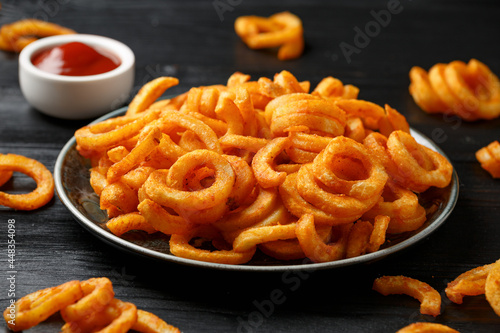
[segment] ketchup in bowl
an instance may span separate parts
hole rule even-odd
[[[33,57],[31,61],[38,68],[46,72],[54,74],[70,76],[82,76],[95,75],[105,73],[117,68],[120,64],[120,60],[110,53],[103,52],[85,44],[80,42],[71,42],[41,52]]]

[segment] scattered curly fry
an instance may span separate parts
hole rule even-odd
[[[492,119],[500,116],[500,80],[484,63],[472,58],[467,64],[461,61],[453,61],[448,64],[439,63],[435,65],[427,72],[420,67],[414,65],[409,74],[411,82],[409,90],[417,105],[423,110],[429,113],[443,113],[456,115],[467,121],[472,121],[480,119]]]
[[[68,321],[61,329],[61,333],[74,333],[89,332],[112,333],[118,333],[127,332],[137,322],[137,309],[134,304],[113,298],[102,311],[97,311],[77,321]]]
[[[36,19],[24,19],[12,23],[3,25],[0,29],[0,49],[2,50],[14,52],[19,52],[30,43],[40,38],[56,35],[69,34],[76,34],[74,30],[66,28],[56,24]]]
[[[3,312],[4,318],[9,328],[15,332],[28,329],[37,325],[48,318],[52,315],[70,305],[82,297],[83,293],[79,281],[70,281],[55,287],[48,288],[31,293],[21,298],[14,303],[13,307],[9,307]]]
[[[136,323],[132,327],[132,329],[139,332],[148,333],[180,333],[180,330],[178,328],[168,324],[164,321],[155,315],[151,313],[138,309],[137,312],[137,319]]]
[[[453,302],[457,304],[462,304],[463,300],[463,296],[473,296],[480,295],[485,293],[485,285],[488,274],[492,268],[494,264],[490,264],[474,268],[461,274],[454,280],[447,285],[445,292],[448,298]]]
[[[35,180],[37,184],[37,188],[30,193],[22,194],[10,194],[0,191],[0,205],[9,207],[20,210],[33,210],[41,207],[48,203],[52,198],[54,194],[54,182],[52,174],[43,164],[33,159],[21,155],[11,154],[0,154],[0,174],[7,174],[13,171],[24,173]]]
[[[250,48],[255,49],[279,47],[278,54],[278,59],[282,60],[286,60],[298,58],[302,53],[304,49],[303,27],[300,18],[289,12],[282,12],[273,15],[267,18],[256,16],[241,16],[236,19],[234,26],[235,30],[238,35]]]
[[[497,141],[493,141],[488,145],[478,150],[475,154],[476,158],[480,163],[482,168],[486,170],[494,178],[500,178],[500,143]]]
[[[500,259],[493,264],[491,269],[486,279],[485,288],[485,295],[487,300],[497,315],[500,316]]]
[[[114,297],[114,293],[111,281],[107,278],[93,278],[86,281],[79,282],[83,293],[83,297],[79,299],[76,303],[69,305],[61,310],[61,315],[66,322],[71,321],[77,321],[86,317],[94,312],[98,312],[105,308]]]
[[[420,322],[418,323],[414,323],[407,326],[397,331],[396,333],[459,333],[459,332],[445,325],[434,323]]]
[[[21,298],[7,307],[3,314],[8,327],[15,332],[31,328],[41,323],[55,313],[59,312],[66,323],[61,327],[61,332],[66,333],[97,332],[105,333],[126,332],[130,329],[144,333],[180,333],[179,329],[165,322],[154,314],[138,309],[134,304],[115,299],[111,281],[107,278],[93,278],[82,281],[70,281],[55,287],[48,288],[31,293]]]
[[[373,289],[383,295],[396,294],[405,294],[413,297],[417,299],[421,302],[420,311],[423,314],[431,315],[435,317],[440,314],[441,302],[441,297],[439,293],[428,284],[415,279],[403,276],[385,276],[375,279]]]

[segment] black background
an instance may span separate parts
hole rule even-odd
[[[406,116],[411,126],[435,140],[451,160],[460,178],[460,196],[455,209],[445,224],[425,240],[407,250],[375,263],[327,271],[284,273],[249,273],[208,270],[149,260],[124,253],[102,242],[81,227],[56,197],[45,207],[29,213],[0,208],[0,308],[8,306],[7,259],[7,220],[16,220],[16,297],[70,280],[106,276],[112,280],[117,297],[152,312],[186,332],[393,332],[415,321],[441,322],[462,332],[497,332],[500,321],[483,296],[466,297],[462,306],[451,303],[444,294],[445,285],[464,271],[500,259],[500,181],[491,179],[475,159],[473,152],[500,137],[500,119],[470,123],[422,112],[408,93],[408,72],[414,64],[427,69],[436,63],[476,58],[487,64],[495,74],[500,74],[500,3],[496,1],[399,1],[399,10],[361,46],[355,28],[373,27],[373,11],[378,13],[395,1],[251,1],[247,0],[193,1],[120,1],[76,0],[2,1],[0,24],[31,17],[48,20],[84,33],[103,35],[120,40],[132,48],[136,56],[135,92],[147,81],[162,75],[176,76],[181,82],[168,93],[181,93],[194,86],[224,83],[233,72],[240,71],[252,75],[252,80],[262,76],[270,77],[286,68],[300,80],[309,80],[313,88],[323,77],[332,76],[360,88],[359,98],[394,107]],[[66,121],[45,116],[28,105],[19,88],[17,55],[0,51],[0,153],[16,153],[40,160],[52,171],[59,152],[77,129],[90,121]],[[284,62],[277,60],[275,50],[254,51],[247,48],[234,33],[233,24],[236,17],[249,14],[266,16],[287,9],[302,18],[305,30],[306,50],[300,59]],[[408,296],[383,296],[371,290],[372,281],[379,276],[400,274],[426,281],[443,295],[442,313],[436,318],[419,314],[419,302]],[[27,190],[35,186],[30,179],[18,175],[5,187]],[[31,332],[57,332],[62,322],[56,316]],[[358,46],[358,52],[347,57],[340,48],[341,43]],[[225,11],[215,9],[218,3],[226,4]],[[271,303],[276,292],[281,296]]]

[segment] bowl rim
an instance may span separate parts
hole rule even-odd
[[[122,75],[132,69],[135,63],[135,56],[132,50],[125,44],[117,40],[104,36],[88,34],[66,34],[47,37],[42,38],[26,46],[21,52],[19,56],[19,71],[23,70],[34,76],[54,81],[67,82],[93,82],[107,79]],[[121,62],[119,66],[111,71],[100,74],[83,76],[68,76],[55,74],[46,72],[36,67],[31,60],[34,54],[46,49],[75,41],[85,43],[91,46],[102,48],[112,53],[119,58]]]

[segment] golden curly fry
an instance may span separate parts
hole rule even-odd
[[[285,137],[278,137],[268,142],[265,146],[260,149],[254,157],[252,163],[252,168],[256,179],[260,186],[264,188],[275,187],[283,183],[286,177],[286,173],[276,171],[274,167],[274,161],[276,157],[290,145],[289,139]]]
[[[256,195],[250,203],[231,213],[226,215],[220,220],[214,223],[215,227],[224,232],[228,232],[238,230],[243,230],[257,224],[261,221],[265,220],[271,213],[280,207],[279,195],[277,190],[275,187],[267,188],[263,188],[258,185],[255,189]]]
[[[418,322],[420,323],[414,323],[407,326],[397,331],[396,333],[459,333],[458,331],[449,327],[445,325],[434,323]]]
[[[482,168],[486,170],[494,178],[500,178],[500,143],[497,141],[493,141],[488,145],[478,150],[475,154],[476,158],[480,163]]]
[[[278,54],[278,59],[282,60],[286,60],[298,58],[302,54],[304,47],[303,28],[300,18],[289,12],[282,12],[273,15],[267,18],[256,16],[240,16],[235,21],[234,27],[237,34],[249,48],[256,49],[279,47]]]
[[[129,231],[134,230],[140,230],[144,231],[148,233],[153,233],[158,231],[148,221],[144,216],[136,212],[131,212],[133,213],[123,214],[118,216],[111,219],[106,222],[106,226],[115,236],[120,236]]]
[[[372,208],[363,215],[363,218],[368,219],[376,219],[377,216],[384,215],[390,218],[390,221],[386,229],[387,233],[392,234],[397,234],[418,229],[426,220],[426,210],[419,204],[418,197],[413,191],[407,189],[390,180],[386,184],[382,196],[382,200],[380,201]]]
[[[368,244],[367,248],[367,252],[375,252],[385,243],[387,230],[391,219],[389,216],[382,215],[378,215],[374,218],[373,229]]]
[[[167,177],[162,177],[158,174],[157,181],[153,182],[151,177],[145,184],[146,193],[155,201],[163,205],[179,211],[184,210],[201,210],[211,208],[225,202],[231,193],[235,178],[234,170],[227,159],[213,151],[199,149],[186,154],[179,158],[169,170]],[[208,166],[215,171],[215,179],[212,185],[199,191],[191,191],[183,189],[183,182],[189,172],[200,166]],[[190,206],[185,207],[186,202],[190,202]]]
[[[40,38],[56,35],[69,34],[76,34],[74,30],[66,28],[56,24],[35,19],[24,19],[12,23],[3,25],[0,29],[0,49],[6,51],[19,52],[30,43]]]
[[[486,279],[494,264],[490,264],[474,268],[461,274],[454,280],[447,285],[445,292],[448,298],[453,302],[457,304],[463,304],[463,296],[473,296],[480,295],[485,293],[485,289]]]
[[[500,259],[495,263],[494,263],[486,279],[485,288],[485,295],[487,300],[497,315],[500,316]]]
[[[189,243],[196,235],[198,230],[195,230],[186,235],[176,234],[172,235],[169,243],[172,254],[180,257],[208,262],[224,264],[240,264],[248,262],[253,256],[256,250],[256,247],[252,247],[246,251],[238,252],[232,250],[218,250],[212,251],[195,247]]]
[[[296,228],[295,222],[290,224],[282,225],[281,224],[269,226],[265,226],[250,228],[240,233],[235,239],[233,243],[233,247],[236,252],[242,252],[247,251],[253,248],[258,244],[259,244],[271,241],[289,239],[294,239],[296,236],[295,230]]]
[[[318,231],[319,227],[315,226],[315,219],[313,214],[305,214],[298,220],[297,225],[296,234],[301,248],[306,256],[314,262],[325,262],[337,260],[344,258],[346,254],[349,234],[352,227],[352,224],[343,225],[339,227],[340,235],[338,239],[334,242],[329,242],[328,238],[322,237]]]
[[[112,183],[117,181],[124,175],[135,167],[141,162],[150,154],[152,153],[159,144],[162,137],[162,134],[158,127],[154,127],[144,132],[144,137],[139,139],[135,147],[125,156],[118,161],[117,161],[107,170],[107,182]]]
[[[11,171],[3,171],[1,172],[0,173],[0,186],[4,185],[4,184],[10,180],[13,174],[13,172]]]
[[[500,80],[484,63],[472,58],[467,64],[461,61],[453,61],[448,64],[439,63],[431,67],[428,72],[417,66],[413,67],[409,74],[411,82],[409,90],[416,103],[425,111],[431,113],[443,113],[456,115],[467,121],[472,121],[480,119],[492,119],[500,116]]]
[[[144,112],[154,102],[169,88],[178,84],[179,82],[177,78],[169,77],[160,77],[151,81],[146,84],[139,90],[138,94],[134,97],[129,106],[126,113],[127,116],[135,115],[139,113]]]
[[[123,143],[124,140],[130,139],[139,134],[145,125],[156,119],[160,116],[160,112],[156,110],[151,111],[133,116],[125,116],[109,119],[99,123],[82,127],[75,132],[75,137],[77,144],[77,148],[82,155],[91,156],[90,150],[94,154],[104,151],[115,146],[119,143]]]
[[[348,239],[347,240],[346,254],[346,258],[353,258],[364,254],[367,252],[370,241],[371,236],[373,232],[373,225],[368,221],[359,220],[355,222],[350,230]]]
[[[4,318],[9,328],[14,331],[19,331],[28,329],[37,325],[59,311],[72,304],[83,296],[83,292],[79,281],[70,281],[58,286],[49,288],[34,292],[23,297],[16,301],[13,312],[9,307],[4,312]]]
[[[117,299],[113,298],[106,306],[103,310],[95,312],[77,321],[68,321],[61,329],[61,333],[99,332],[102,333],[118,333],[127,332],[137,321],[137,309],[135,305],[131,303],[121,301]]]
[[[136,323],[132,326],[132,330],[139,332],[146,333],[182,333],[178,328],[168,324],[164,321],[155,315],[149,312],[143,310],[137,309],[137,319]]]
[[[93,278],[79,283],[83,292],[83,297],[73,304],[69,305],[61,310],[61,315],[66,322],[80,320],[88,316],[94,312],[98,312],[105,308],[111,301],[114,297],[114,293],[111,281],[107,278]]]
[[[439,293],[428,284],[415,279],[403,276],[383,276],[375,280],[373,286],[373,290],[377,291],[383,295],[396,294],[406,294],[415,298],[421,302],[420,311],[423,314],[431,315],[435,317],[440,314],[441,302],[441,297]]]
[[[399,183],[416,192],[423,192],[433,186],[441,188],[446,187],[449,183],[452,176],[453,168],[450,162],[443,156],[437,152],[417,143],[415,139],[409,134],[400,130],[398,130],[391,133],[387,141],[387,149],[392,159],[398,167],[398,172],[392,175]]]
[[[54,194],[54,182],[52,174],[43,164],[33,159],[24,156],[13,154],[0,154],[0,173],[8,175],[10,172],[15,171],[23,173],[34,179],[37,184],[37,188],[32,192],[24,194],[10,194],[0,191],[0,205],[9,207],[20,210],[33,210],[41,207],[48,203],[52,198]]]
[[[315,88],[311,94],[320,96],[325,98],[334,99],[343,99],[350,100],[348,99],[356,100],[360,89],[352,85],[344,85],[340,80],[330,76],[329,76],[322,79]]]
[[[108,278],[102,277],[79,281],[70,281],[55,287],[43,289],[24,296],[6,308],[3,314],[8,327],[13,331],[27,330],[39,324],[59,311],[65,322],[60,332],[69,333],[96,332],[106,333],[127,332],[131,329],[138,332],[147,333],[180,333],[179,329],[167,323],[152,313],[137,309],[134,304],[121,301],[115,298],[112,283]]]

